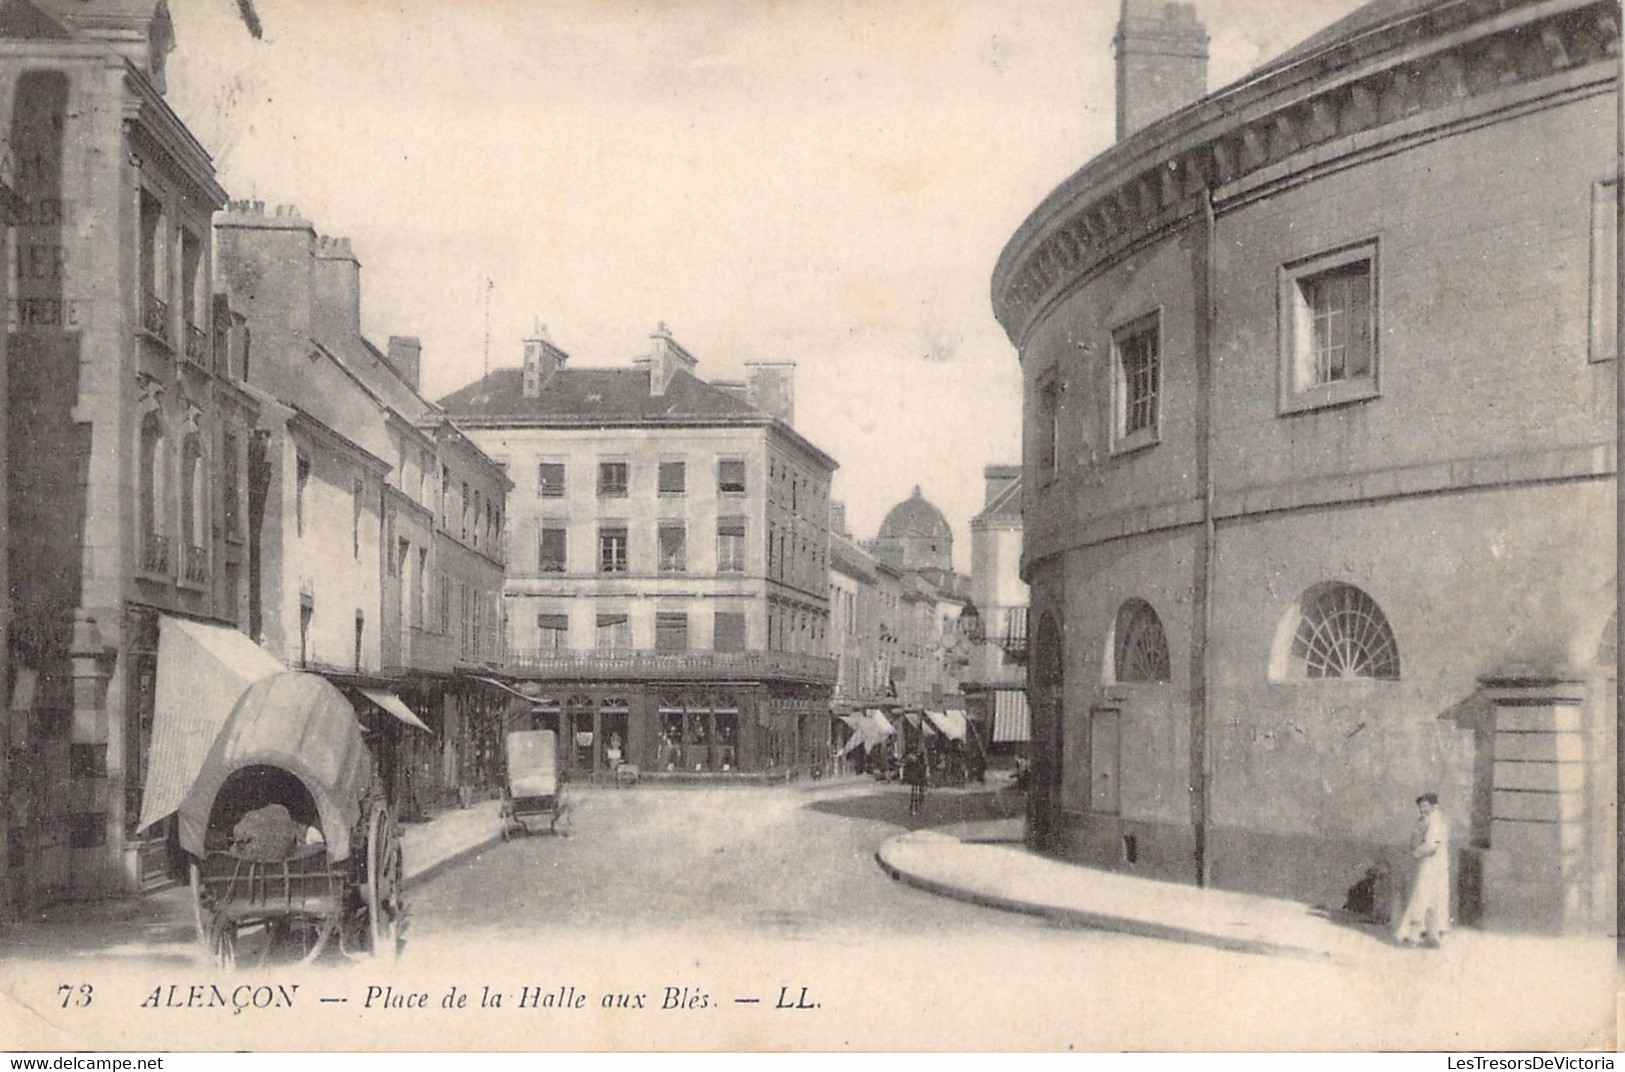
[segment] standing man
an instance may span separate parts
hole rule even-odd
[[[928,782],[928,766],[923,755],[918,751],[910,751],[904,759],[904,775],[910,786],[909,811],[910,815],[916,815],[922,808]]]
[[[1416,871],[1403,914],[1396,930],[1396,940],[1405,945],[1421,944],[1436,949],[1449,928],[1450,906],[1450,880],[1449,829],[1445,818],[1438,808],[1439,799],[1436,793],[1430,792],[1417,797],[1418,819],[1411,840],[1411,855],[1416,861]]]

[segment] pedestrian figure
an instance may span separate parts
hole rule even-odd
[[[1419,943],[1436,948],[1449,928],[1450,898],[1450,865],[1448,824],[1439,809],[1437,793],[1428,792],[1417,798],[1418,818],[1410,843],[1411,856],[1417,861],[1414,880],[1396,931],[1396,939],[1405,946]]]
[[[909,813],[913,815],[918,814],[923,805],[928,783],[928,767],[924,756],[914,750],[906,756],[904,764],[904,776],[910,786]]]

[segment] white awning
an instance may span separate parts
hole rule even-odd
[[[951,710],[940,712],[927,710],[925,714],[935,728],[951,740],[965,740],[967,731],[966,720],[963,712],[959,710]]]
[[[360,690],[369,700],[388,713],[407,724],[432,734],[431,729],[395,694],[386,690],[361,688]]]
[[[992,739],[993,743],[1024,742],[1030,740],[1030,715],[1025,692],[1021,690],[999,690],[994,693],[995,703]]]
[[[893,736],[896,732],[895,728],[883,712],[877,709],[869,709],[866,714],[876,727],[882,738]]]
[[[138,828],[145,828],[174,812],[194,783],[215,740],[244,692],[254,683],[287,668],[248,637],[232,629],[160,615],[158,655],[152,736]]]

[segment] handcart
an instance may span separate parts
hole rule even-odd
[[[195,920],[200,943],[216,965],[235,966],[241,936],[261,933],[260,955],[289,946],[305,960],[313,960],[336,939],[344,955],[396,953],[404,915],[401,844],[394,816],[385,802],[351,705],[333,685],[312,674],[282,671],[250,684],[233,708],[179,807],[179,840],[189,855]]]
[[[558,777],[556,735],[552,730],[509,731],[505,738],[506,777],[502,792],[500,811],[503,839],[533,833],[545,818],[550,832],[563,836],[568,831],[561,828],[567,809],[563,788]]]

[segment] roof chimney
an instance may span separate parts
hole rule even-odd
[[[1121,17],[1113,43],[1116,63],[1116,133],[1119,140],[1198,99],[1206,93],[1209,36],[1197,16],[1194,3],[1169,0],[1122,0]]]
[[[319,338],[338,339],[352,339],[360,336],[360,265],[353,253],[348,238],[319,236],[316,247],[314,332]]]
[[[748,385],[747,389],[748,401],[760,411],[793,426],[794,406],[794,374],[796,366],[794,362],[747,362]]]
[[[667,325],[662,320],[651,337],[652,343],[649,360],[651,396],[662,396],[679,369],[692,374],[698,362],[695,357],[675,341]]]
[[[1021,477],[1022,469],[1017,465],[987,465],[983,471],[986,484],[986,494],[984,506],[989,506]]]
[[[419,390],[420,383],[421,344],[417,337],[393,336],[388,337],[387,355],[389,363],[395,370],[414,390]]]
[[[522,391],[524,397],[536,398],[549,383],[555,374],[568,361],[568,355],[551,342],[547,327],[538,320],[535,324],[532,334],[524,340],[523,378]]]
[[[846,506],[844,502],[831,499],[828,504],[830,513],[829,524],[831,531],[843,536],[850,538],[850,534],[847,529],[846,516]]]

